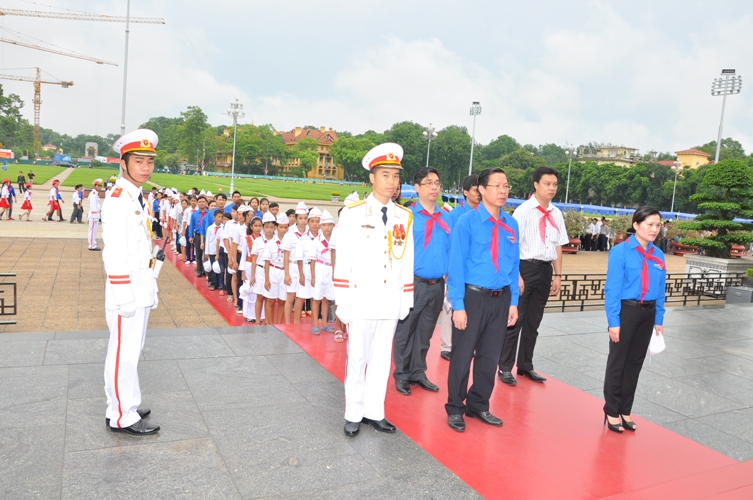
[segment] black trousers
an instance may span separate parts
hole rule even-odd
[[[200,234],[196,233],[194,237],[194,248],[196,256],[196,263],[197,277],[206,276],[203,266],[204,258],[203,260],[204,252],[201,247],[201,241],[202,237]]]
[[[220,267],[220,272],[217,276],[217,287],[221,290],[228,290],[231,288],[225,284],[227,284],[227,278],[230,274],[227,274],[228,256],[225,250],[221,246],[217,257]],[[230,291],[229,295],[232,295],[232,291]]]
[[[207,273],[209,279],[208,284],[216,289],[222,289],[220,284],[220,280],[221,274],[215,273],[212,269]],[[216,255],[209,254],[208,257],[212,264],[219,259]]]
[[[620,314],[620,331],[619,342],[615,343],[610,340],[604,385],[605,411],[609,416],[630,415],[640,372],[648,349],[655,320],[655,309],[651,307],[630,306],[623,303]]]
[[[533,367],[532,359],[538,335],[538,329],[542,320],[551,287],[553,270],[550,262],[520,260],[520,274],[524,282],[524,290],[519,299],[518,310],[518,320],[514,326],[506,330],[506,337],[499,361],[499,370],[510,372],[515,363],[516,349],[517,351],[517,366],[519,370],[532,371]]]
[[[185,253],[186,257],[186,261],[192,261],[194,260],[193,251],[193,245],[188,241],[188,237],[186,237]]]
[[[489,411],[489,399],[492,393],[495,381],[498,357],[504,343],[511,296],[509,287],[505,288],[500,295],[494,297],[489,294],[472,290],[466,287],[464,302],[467,316],[467,325],[465,330],[458,330],[453,323],[452,332],[452,347],[448,377],[448,403],[444,406],[448,415],[463,414],[467,409],[478,412]],[[471,366],[473,361],[473,385],[468,389],[468,382]]]
[[[608,249],[608,236],[605,234],[600,234],[598,237],[598,241],[599,251],[607,251]]]
[[[420,281],[414,277],[414,305],[406,318],[398,322],[395,333],[393,357],[395,364],[393,375],[396,380],[418,381],[426,379],[426,356],[430,346],[430,342],[436,326],[444,298],[444,278],[431,285]]]
[[[72,214],[70,218],[70,222],[78,221],[79,223],[82,222],[83,209],[77,205],[74,205],[73,208]]]
[[[237,308],[242,310],[243,306],[243,299],[240,298],[240,288],[243,283],[242,279],[241,260],[242,252],[238,251],[236,258],[236,262],[238,265],[238,271],[236,271],[237,279],[235,290],[235,295],[237,303]]]

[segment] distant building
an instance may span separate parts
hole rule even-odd
[[[688,166],[692,168],[696,168],[710,163],[709,158],[709,154],[697,149],[692,148],[686,150],[676,151],[677,159],[683,167]]]
[[[656,162],[660,165],[670,167],[674,167],[675,161],[676,160],[664,160]]]
[[[337,140],[337,133],[331,128],[327,129],[323,126],[318,129],[304,129],[300,127],[296,128],[288,132],[279,133],[288,148],[292,149],[299,140],[308,137],[318,141],[319,145],[317,150],[319,155],[317,165],[307,173],[307,178],[331,179],[344,180],[344,170],[341,166],[337,166],[334,161],[329,152],[332,143]],[[283,173],[290,173],[291,170],[300,166],[300,159],[289,159],[281,169]]]
[[[49,143],[42,146],[42,149],[45,151],[55,151],[57,150],[57,146],[53,144]]]
[[[620,166],[630,167],[643,159],[638,154],[639,149],[620,146],[611,146],[595,147],[581,146],[578,150],[578,160],[583,162],[588,161],[593,161],[600,165],[610,163]]]

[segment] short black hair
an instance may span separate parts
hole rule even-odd
[[[197,192],[198,194],[199,190],[197,187],[196,187],[192,187],[191,190]]]
[[[207,199],[205,195],[199,195],[197,199],[198,200],[202,200],[207,201]]]
[[[83,187],[83,184],[77,184],[74,189],[79,189],[77,188]]]
[[[558,173],[554,168],[542,166],[535,169],[533,176],[533,183],[539,183],[543,175],[553,175],[558,178]]]
[[[240,204],[237,204],[237,203],[233,205],[231,210],[233,210],[237,211],[240,206]]]
[[[227,195],[221,192],[214,196],[215,199],[220,198],[225,199],[223,200],[227,201]]]
[[[224,212],[223,213],[223,218],[227,220],[228,220],[232,219],[232,215],[230,213]]]
[[[462,186],[463,191],[470,191],[472,187],[477,186],[478,186],[478,175],[474,174],[467,176],[463,179]]]
[[[265,200],[268,204],[269,202],[269,200],[265,197],[264,197],[259,200],[259,204],[263,203]]]
[[[295,209],[291,209],[293,208],[289,209],[285,212],[286,216],[294,215],[295,213]]]
[[[438,178],[441,182],[441,176],[437,169],[432,167],[424,168],[420,170],[414,175],[413,184],[416,185],[420,185],[423,180],[431,173],[434,173]]]
[[[224,216],[224,212],[219,210],[216,210],[213,215],[214,218],[217,218],[218,214],[220,217]]]
[[[632,224],[638,223],[639,224],[646,220],[649,216],[658,215],[661,217],[659,210],[651,206],[645,205],[639,207],[633,214],[632,220]]]
[[[506,175],[504,170],[500,168],[488,168],[479,173],[478,178],[478,185],[486,188],[488,186],[489,178],[492,174],[501,173]]]
[[[279,204],[276,202],[272,202],[268,204],[270,209],[275,207],[279,207]]]
[[[157,189],[154,185],[151,189],[152,191],[156,191]]]
[[[233,195],[238,194],[240,197],[241,195],[240,191],[236,190],[234,191],[233,191],[231,196],[235,196]]]

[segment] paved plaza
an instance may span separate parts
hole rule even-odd
[[[157,437],[139,438],[109,432],[104,424],[103,364],[108,333],[99,330],[16,333],[0,335],[0,426],[0,475],[5,498],[350,498],[472,498],[477,493],[403,434],[381,435],[366,426],[355,440],[343,435],[343,385],[275,327],[156,328],[149,331],[140,367],[145,406],[152,408],[152,420],[163,427]],[[656,357],[641,375],[634,413],[737,460],[753,459],[753,307],[732,306],[718,309],[669,309],[667,316],[667,351]],[[537,370],[600,398],[607,344],[603,314],[596,312],[546,314],[535,361]],[[494,391],[511,390],[499,383]]]

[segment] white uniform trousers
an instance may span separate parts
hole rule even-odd
[[[89,226],[88,239],[89,249],[97,248],[96,238],[99,219],[95,218],[91,218],[90,216],[89,221]]]
[[[440,336],[441,346],[440,350],[449,352],[452,348],[452,309],[447,313],[443,307],[440,316]]]
[[[110,419],[110,427],[128,427],[140,420],[137,410],[141,403],[141,394],[137,369],[139,358],[143,348],[149,315],[151,308],[145,307],[139,307],[132,318],[122,318],[117,311],[106,310],[106,319],[110,333],[104,376],[107,399],[106,417]]]
[[[345,385],[345,397],[346,401],[345,420],[352,422],[360,422],[363,417],[378,421],[385,418],[384,404],[392,359],[391,352],[397,320],[378,320],[352,319],[348,327],[348,355]]]

